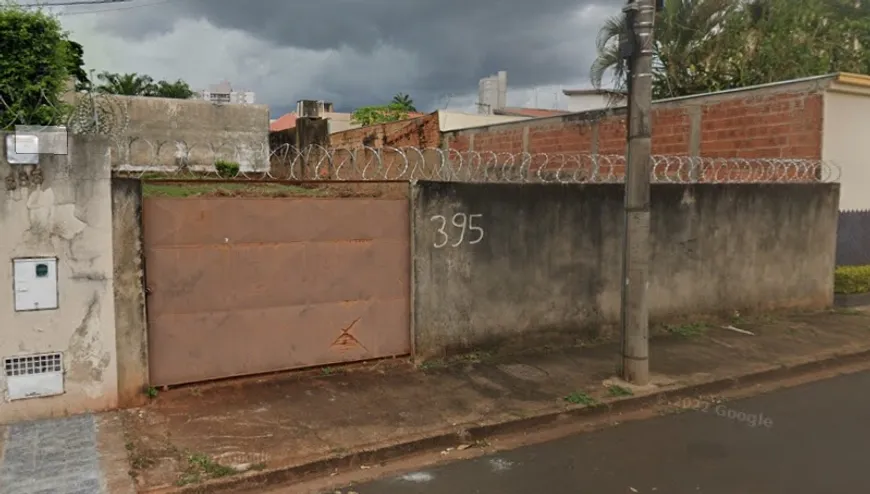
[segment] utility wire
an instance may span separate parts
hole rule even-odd
[[[138,3],[130,5],[92,10],[69,12],[56,12],[55,15],[62,16],[72,16],[94,14],[119,11],[156,6],[168,3],[174,0],[160,0],[150,3]],[[41,4],[33,4],[21,5],[24,7],[29,7],[34,8],[38,7],[75,6],[98,5],[103,5],[113,3],[126,3],[132,0],[98,0],[89,2],[79,1],[72,1],[63,3]]]
[[[19,4],[20,7],[31,8],[47,7],[66,6],[93,5],[100,4],[128,2],[132,0],[73,0],[71,1],[67,1],[56,3],[41,3],[23,4]]]

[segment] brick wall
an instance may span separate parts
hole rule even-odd
[[[671,156],[699,156],[707,158],[744,158],[749,160],[726,170],[713,162],[692,169],[686,160],[658,160],[655,174],[677,175],[699,174],[699,178],[716,176],[721,181],[726,173],[733,180],[735,173],[750,175],[769,173],[769,164],[757,160],[769,158],[821,159],[823,107],[823,93],[831,80],[823,78],[811,81],[786,82],[782,84],[655,102],[651,114],[653,154]],[[331,145],[346,147],[403,147],[434,148],[443,146],[461,152],[450,159],[480,161],[483,153],[489,166],[524,163],[531,169],[547,169],[571,166],[588,167],[590,173],[623,174],[625,166],[620,157],[624,155],[626,144],[626,109],[614,108],[439,133],[437,113],[414,119],[347,131],[331,135]],[[402,164],[412,158],[406,153],[396,159],[388,158],[389,164]],[[616,156],[604,159],[578,158],[579,154]],[[531,161],[517,160],[520,153],[530,153]],[[474,155],[465,155],[462,151],[475,151]]]
[[[437,112],[420,117],[383,124],[359,128],[332,134],[329,139],[332,147],[343,147],[356,148],[364,146],[377,147],[401,147],[410,146],[424,148],[439,147],[441,140],[438,115]]]
[[[706,106],[702,107],[700,149],[701,156],[757,158],[796,158],[821,159],[823,107],[823,93],[819,90],[749,94]]]
[[[823,88],[819,84],[807,85],[784,84],[778,87],[713,94],[656,103],[652,110],[653,153],[660,155],[692,155],[716,158],[794,158],[821,159],[821,149]],[[462,150],[487,151],[511,153],[562,153],[623,154],[625,150],[625,109],[611,109],[444,133],[452,147]]]

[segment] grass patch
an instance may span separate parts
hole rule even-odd
[[[565,401],[571,404],[589,406],[595,406],[599,404],[596,399],[583,392],[573,392],[564,398]]]
[[[702,323],[688,323],[690,324],[672,325],[666,325],[665,328],[668,333],[685,338],[695,337],[704,333],[707,329],[707,325]]]
[[[853,294],[866,293],[870,292],[870,265],[865,265],[861,266],[840,266],[835,269],[834,284],[834,292],[838,294]]]
[[[608,387],[608,392],[611,397],[624,397],[633,396],[633,392],[629,389],[618,385],[612,385]]]
[[[833,308],[830,312],[835,314],[851,316],[858,316],[865,315],[866,313],[856,309],[850,308]]]
[[[186,456],[187,463],[186,467],[176,485],[182,486],[201,482],[206,480],[225,477],[239,473],[232,468],[221,465],[216,462],[206,455],[199,453],[193,453]]]

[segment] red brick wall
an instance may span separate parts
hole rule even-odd
[[[653,153],[659,155],[692,155],[690,147],[691,126],[690,107],[697,107],[700,112],[699,147],[700,156],[716,158],[792,158],[821,159],[822,109],[822,91],[817,86],[796,90],[785,87],[742,91],[729,94],[717,94],[655,104],[652,113]],[[485,129],[470,129],[447,133],[452,147],[462,150],[468,149],[472,134],[474,151],[492,151],[498,153],[594,153],[605,155],[622,155],[626,151],[625,110],[612,110],[534,120],[527,123],[512,123],[492,126]],[[528,129],[528,146],[523,150],[524,126]],[[597,123],[597,144],[593,127]]]
[[[740,98],[735,98],[716,104],[703,106],[701,121],[701,155],[713,157],[774,158],[794,158],[821,159],[821,146],[823,111],[823,96],[820,91],[751,95]]]
[[[710,158],[784,158],[821,159],[823,104],[823,86],[803,83],[787,83],[780,86],[707,95],[654,104],[651,116],[653,154],[668,156],[697,155]],[[330,138],[333,147],[397,147],[438,148],[443,141],[454,151],[472,151],[485,154],[457,155],[450,159],[469,160],[495,166],[524,163],[518,156],[525,152],[533,155],[529,165],[532,170],[544,169],[589,168],[590,173],[624,173],[623,157],[626,146],[626,117],[624,109],[589,112],[440,133],[437,112],[423,117],[333,134]],[[739,173],[761,173],[768,164],[760,162],[742,162],[736,169],[722,170],[720,165],[705,163],[700,171],[684,159],[659,159],[656,164],[657,174],[686,176],[692,169],[706,176]],[[392,153],[384,151],[380,159],[384,164],[405,166],[412,157],[407,153]],[[416,166],[440,165],[441,154],[421,159],[418,153],[413,156]],[[588,154],[615,156],[592,161]]]
[[[422,117],[360,128],[337,133],[330,135],[330,144],[334,147],[341,147],[356,148],[364,146],[379,147],[401,147],[410,146],[424,148],[440,146],[441,137],[437,112]]]

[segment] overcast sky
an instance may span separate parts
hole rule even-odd
[[[397,92],[409,93],[422,111],[438,109],[473,110],[479,79],[500,70],[508,70],[509,106],[563,107],[561,88],[588,87],[588,71],[594,57],[594,39],[604,18],[618,13],[624,0],[133,0],[114,4],[54,8],[73,39],[83,44],[87,69],[145,73],[157,79],[184,79],[197,89],[227,79],[236,87],[256,91],[258,102],[273,106],[273,119],[300,99],[327,99],[345,111],[363,105],[385,103]],[[63,0],[44,0],[45,5]]]

